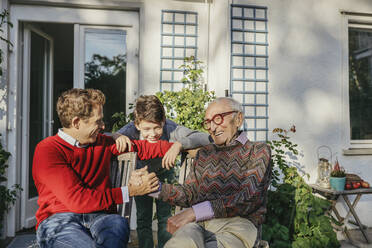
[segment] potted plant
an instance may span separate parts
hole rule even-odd
[[[345,170],[341,167],[340,166],[337,159],[336,158],[336,162],[330,175],[330,182],[331,188],[335,190],[340,191],[344,190],[346,181],[346,175]]]

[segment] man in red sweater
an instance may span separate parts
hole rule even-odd
[[[105,102],[105,96],[101,91],[93,89],[72,89],[62,93],[57,102],[57,111],[62,127],[55,136],[49,137],[40,142],[35,149],[33,164],[33,178],[39,194],[38,204],[39,208],[36,214],[37,222],[37,240],[40,247],[126,247],[129,236],[129,226],[126,219],[114,213],[117,205],[129,201],[130,196],[147,194],[158,189],[158,180],[154,173],[147,173],[146,168],[133,172],[128,187],[112,188],[109,175],[111,157],[125,151],[137,151],[140,159],[147,159],[163,156],[172,144],[165,141],[150,144],[146,141],[129,140],[127,145],[119,152],[113,139],[100,133],[104,128],[102,108]]]

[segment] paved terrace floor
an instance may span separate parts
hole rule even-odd
[[[32,245],[35,239],[35,233],[33,229],[30,229],[17,233],[16,237],[4,240],[0,240],[0,248],[28,248],[32,247]],[[340,240],[341,248],[353,248],[357,247],[362,248],[372,248],[372,244],[366,244],[361,242],[365,242],[362,235],[360,231],[356,230],[351,230],[352,239],[356,242],[354,245],[349,243],[344,240]],[[137,238],[136,231],[132,230],[131,233],[131,241],[128,246],[128,248],[139,248]],[[372,240],[372,228],[369,228],[367,231],[369,239]],[[156,235],[154,232],[154,238],[156,239]],[[157,242],[155,239],[155,244]],[[342,238],[342,236],[339,237]]]

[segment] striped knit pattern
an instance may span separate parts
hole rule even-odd
[[[247,141],[244,145],[237,141],[233,141],[231,145],[220,147],[212,144],[200,149],[184,185],[177,185],[163,184],[159,198],[172,204],[184,207],[189,207],[200,202],[206,201],[210,201],[216,218],[221,218],[239,216],[247,218],[257,225],[263,222],[263,216],[266,212],[266,193],[270,182],[271,170],[270,155],[271,157],[270,147],[264,143]]]

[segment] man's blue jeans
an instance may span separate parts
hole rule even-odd
[[[126,247],[128,242],[130,232],[128,223],[126,219],[117,214],[95,213],[82,214],[70,213],[58,213],[49,217],[41,222],[37,230],[37,241],[41,248],[48,247],[58,248],[63,247],[108,247],[106,248]]]

